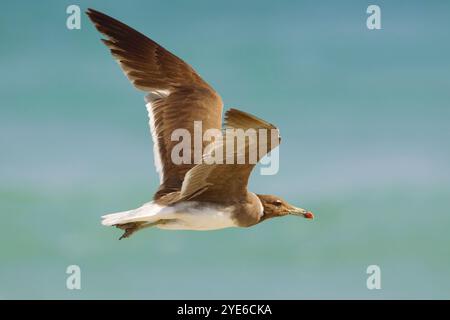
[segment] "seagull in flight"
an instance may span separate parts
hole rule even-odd
[[[247,190],[248,179],[256,163],[249,163],[248,159],[243,163],[187,163],[175,164],[171,157],[172,150],[179,141],[172,141],[171,136],[174,130],[182,128],[194,135],[194,122],[201,121],[203,131],[210,129],[254,129],[278,130],[275,126],[252,115],[236,109],[230,109],[225,113],[224,128],[222,128],[222,100],[218,93],[196,73],[191,66],[149,38],[123,23],[107,15],[89,8],[86,12],[98,31],[106,37],[103,41],[130,81],[135,87],[147,93],[145,97],[154,149],[155,166],[160,178],[160,185],[152,200],[136,209],[102,216],[102,224],[106,226],[114,226],[124,231],[120,239],[129,237],[137,231],[150,227],[171,230],[214,230],[231,227],[250,227],[272,218],[293,215],[313,219],[313,214],[305,209],[293,206],[277,195],[256,194]],[[257,161],[276,147],[280,141],[279,136],[275,140],[258,136],[256,142],[246,138],[244,147],[235,147],[231,156],[236,157],[243,152],[256,149],[261,142],[267,145],[266,152],[258,152]],[[223,142],[215,145],[212,149],[216,151],[227,144]],[[202,141],[204,149],[209,143]],[[206,159],[211,153],[202,155]]]

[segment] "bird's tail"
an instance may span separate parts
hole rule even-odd
[[[136,209],[120,212],[109,214],[102,216],[102,225],[109,226],[124,224],[132,222],[140,222],[144,221],[146,222],[150,222],[155,219],[160,207],[152,202],[145,204],[141,207]]]
[[[136,210],[129,210],[127,211],[119,212],[105,215],[101,217],[102,219],[101,224],[107,226],[111,226],[119,224],[127,223],[129,219],[133,216],[133,212]]]

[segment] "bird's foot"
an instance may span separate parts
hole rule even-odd
[[[142,229],[151,227],[162,223],[161,219],[160,221],[152,222],[153,223],[145,222],[134,222],[122,224],[118,224],[114,225],[116,227],[125,231],[124,232],[123,235],[118,239],[120,240],[124,238],[128,238],[129,237],[137,231]]]
[[[119,239],[120,240],[124,238],[128,238],[129,237],[134,233],[139,230],[141,226],[144,223],[140,222],[134,222],[130,223],[122,224],[117,224],[114,226],[125,231]]]

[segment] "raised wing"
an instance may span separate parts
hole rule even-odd
[[[87,14],[94,24],[98,31],[105,35],[108,39],[102,39],[126,75],[135,87],[148,93],[146,98],[154,147],[155,165],[160,177],[160,188],[155,195],[156,199],[170,192],[180,190],[186,172],[194,166],[193,157],[194,153],[191,149],[191,164],[185,164],[175,165],[171,159],[171,150],[179,141],[171,141],[172,132],[176,129],[187,129],[191,134],[192,140],[194,136],[194,121],[201,121],[203,131],[212,128],[220,129],[221,125],[222,101],[219,95],[195,72],[193,68],[152,40],[126,25],[102,13],[89,8]],[[194,147],[193,140],[190,147]]]
[[[235,109],[231,109],[225,113],[225,130],[222,142],[215,143],[215,145],[210,152],[204,155],[204,163],[197,165],[189,171],[187,173],[182,186],[180,199],[184,200],[209,201],[218,203],[238,201],[247,195],[247,186],[249,177],[252,170],[258,161],[265,155],[279,145],[280,141],[279,132],[275,126],[250,114]],[[212,158],[217,159],[215,156],[217,152],[221,152],[224,158],[223,163],[208,164]],[[227,130],[235,134],[240,135],[235,129],[241,129],[246,132],[245,139],[240,139],[235,135],[231,135]],[[233,141],[232,152],[229,152],[231,145],[230,141]],[[252,135],[253,131],[257,135]]]

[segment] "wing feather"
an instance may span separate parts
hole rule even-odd
[[[257,135],[256,139],[246,139],[244,146],[236,146],[237,140],[232,154],[234,163],[230,164],[225,163],[213,164],[202,163],[197,165],[188,171],[182,186],[180,200],[189,200],[219,202],[234,202],[246,197],[248,180],[252,170],[257,163],[250,162],[249,152],[257,152],[257,162],[266,154],[279,145],[280,141],[278,129],[273,125],[252,115],[236,109],[231,109],[226,112],[224,127],[228,129],[240,129],[245,130],[252,129],[256,130],[263,129],[268,130],[267,135]],[[210,153],[217,152],[217,149],[221,148],[224,155],[226,154],[227,141],[226,137],[212,149]],[[245,151],[245,162],[241,164],[237,163],[238,156]],[[259,149],[262,144],[266,145],[266,150],[261,152]],[[208,158],[209,154],[205,154],[203,158]]]
[[[222,101],[219,95],[185,62],[152,40],[123,23],[96,10],[88,9],[87,14],[94,24],[98,31],[105,35],[107,39],[102,39],[103,43],[107,46],[127,77],[136,88],[147,92],[147,108],[149,115],[149,121],[154,147],[155,166],[160,176],[160,188],[155,195],[156,199],[166,194],[180,189],[186,172],[194,166],[192,159],[191,164],[175,165],[170,156],[171,151],[176,142],[171,141],[171,134],[176,129],[188,129],[193,138],[193,121],[201,121],[203,131],[212,128],[220,129],[221,125]],[[195,144],[191,143],[192,149]]]

